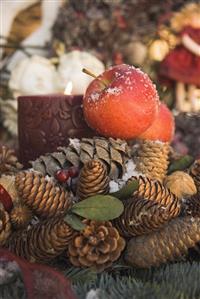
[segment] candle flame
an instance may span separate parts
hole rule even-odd
[[[67,85],[64,92],[65,95],[71,95],[72,91],[73,85],[71,81],[70,80],[67,84]]]

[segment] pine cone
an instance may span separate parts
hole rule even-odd
[[[140,172],[148,177],[152,179],[156,179],[162,181],[166,175],[169,163],[168,158],[170,150],[170,146],[169,143],[165,143],[153,141],[146,140],[140,142],[136,155],[134,158],[136,165],[136,170]]]
[[[186,215],[196,216],[200,217],[200,194],[198,193],[191,197],[186,200],[183,205],[184,205],[183,208],[183,213]]]
[[[19,229],[27,228],[28,224],[32,218],[32,214],[30,209],[25,205],[19,202],[14,206],[10,214],[10,220],[14,228],[18,230]]]
[[[67,247],[73,236],[74,232],[72,228],[62,219],[55,218],[53,219],[47,220],[39,223],[33,226],[28,230],[21,231],[12,235],[7,244],[8,249],[17,255],[26,259],[32,262],[47,262],[61,254]]]
[[[148,268],[152,266],[158,266],[169,261],[176,261],[181,259],[188,254],[188,249],[194,247],[196,243],[200,241],[200,218],[197,217],[195,218],[188,216],[174,219],[168,224],[159,231],[146,235],[133,238],[129,241],[125,254],[125,258],[127,262],[133,266],[144,268]]]
[[[8,148],[5,146],[1,146],[0,149],[0,176],[3,174],[11,174],[15,173],[21,169],[22,169],[23,165],[19,163],[17,158],[13,150]]]
[[[81,200],[93,195],[98,194],[107,194],[109,190],[109,178],[107,175],[107,170],[105,166],[101,161],[95,160],[91,160],[85,164],[80,173],[80,174],[77,186],[77,195]]]
[[[71,200],[68,192],[57,185],[51,180],[44,177],[40,174],[36,172],[28,172],[24,171],[17,174],[15,182],[19,195],[23,201],[37,216],[45,218],[53,217],[59,215],[65,214],[71,205]]]
[[[138,190],[134,192],[134,196],[152,201],[158,203],[166,209],[166,211],[171,218],[175,217],[180,214],[181,205],[179,199],[167,188],[163,186],[163,184],[158,181],[147,178],[140,176],[139,178],[133,177],[129,180],[135,180],[135,179],[139,180],[139,185]]]
[[[120,178],[124,174],[126,161],[130,158],[130,149],[126,141],[118,139],[114,139],[110,138],[108,139],[101,137],[95,137],[93,138],[82,138],[79,143],[76,139],[72,139],[70,145],[67,147],[62,147],[58,148],[59,152],[52,153],[41,156],[36,160],[31,162],[33,168],[40,172],[44,175],[49,174],[47,175],[53,176],[58,169],[65,168],[72,166],[79,167],[81,168],[84,164],[92,159],[97,159],[104,163],[107,169],[108,173],[111,178]]]
[[[80,267],[91,267],[99,272],[110,266],[114,261],[118,259],[121,253],[125,246],[125,242],[123,238],[121,238],[116,228],[114,228],[110,222],[99,222],[87,220],[86,219],[82,221],[87,225],[85,229],[76,235],[70,243],[68,248],[68,252],[71,263],[75,266]]]
[[[200,193],[200,159],[199,159],[195,161],[191,167],[189,171],[189,173],[192,177],[195,183],[197,190],[198,193]]]
[[[175,171],[170,175],[165,177],[164,181],[164,185],[174,194],[179,198],[191,196],[197,193],[197,189],[195,185],[194,181],[192,177],[186,173],[182,171]]]
[[[128,200],[124,201],[124,211],[122,215],[118,218],[113,221],[114,226],[117,228],[121,236],[128,238],[135,236],[146,234],[159,229],[161,227],[167,222],[169,221],[170,217],[165,207],[153,201],[145,200],[147,199],[137,198],[133,197]]]
[[[9,237],[10,237],[11,231],[11,226],[9,214],[3,209],[5,208],[0,207],[0,247],[4,245]]]

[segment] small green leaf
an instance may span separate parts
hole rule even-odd
[[[126,199],[130,197],[133,193],[133,192],[137,190],[139,186],[139,184],[138,180],[134,180],[128,183],[118,191],[110,194],[111,195],[120,199]]]
[[[185,170],[187,168],[194,162],[194,158],[193,157],[189,155],[186,155],[184,156],[179,159],[175,161],[169,166],[168,170],[168,174],[170,174],[175,171],[181,170]]]
[[[88,219],[93,220],[102,221],[106,221],[111,220],[120,216],[123,211],[124,208],[122,202],[118,199],[112,196],[108,195],[96,195],[88,198],[77,203],[72,207],[71,212],[81,216]]]
[[[66,215],[64,219],[74,230],[80,231],[84,229],[86,225],[81,222],[80,218],[73,214],[70,213],[66,214]]]

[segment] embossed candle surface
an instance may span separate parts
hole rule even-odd
[[[19,144],[19,155],[20,161],[27,165],[28,161],[36,159],[39,155],[51,152],[56,151],[57,147],[67,145],[69,138],[77,138],[94,136],[94,133],[89,128],[84,120],[82,108],[82,95],[62,95],[56,95],[22,96],[18,98],[18,122]]]

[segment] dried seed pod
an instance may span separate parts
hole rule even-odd
[[[195,183],[198,193],[200,193],[200,159],[196,160],[190,168],[189,171],[189,173],[192,177]]]
[[[133,236],[144,235],[142,234],[147,234],[158,229],[168,222],[171,217],[165,207],[156,202],[136,197],[134,197],[124,201],[124,211],[122,215],[118,218],[113,221],[114,226],[117,228],[121,236],[129,238]]]
[[[107,170],[105,166],[101,161],[95,160],[91,160],[85,164],[80,173],[79,179],[77,185],[77,195],[81,200],[93,195],[98,194],[107,194],[109,190],[109,178],[107,174]]]
[[[25,205],[19,202],[16,204],[15,205],[10,214],[10,220],[14,228],[18,230],[18,229],[22,229],[27,227],[29,222],[31,221],[32,217],[32,213],[30,209]]]
[[[164,185],[174,194],[179,198],[192,196],[193,195],[198,192],[194,182],[193,178],[188,174],[182,171],[175,171],[170,175],[165,177],[164,181]]]
[[[16,233],[12,235],[7,244],[8,249],[17,255],[26,259],[32,262],[40,262],[45,263],[61,254],[66,249],[74,234],[74,231],[64,220],[56,218],[43,221],[34,225],[28,230],[21,231]]]
[[[137,150],[136,156],[134,158],[136,165],[136,170],[137,170],[143,174],[151,179],[156,179],[162,181],[166,175],[169,163],[169,157],[170,147],[169,143],[166,143],[154,141],[144,140],[145,141],[141,141]]]
[[[6,241],[7,241],[11,234],[11,224],[9,215],[2,206],[1,208],[0,206],[0,246],[1,246],[5,245]]]
[[[126,161],[130,158],[130,149],[126,141],[118,139],[107,138],[101,137],[95,137],[93,138],[82,138],[78,143],[76,139],[72,139],[70,144],[66,147],[62,147],[58,148],[59,152],[51,153],[41,156],[36,160],[31,162],[33,168],[40,172],[44,175],[49,174],[47,175],[53,176],[56,171],[60,169],[72,166],[80,167],[81,168],[84,164],[92,159],[96,159],[101,161],[106,167],[109,175],[112,178],[117,178],[122,177],[125,170],[125,165]]]
[[[185,216],[187,217],[178,218],[171,220],[168,224],[158,231],[152,233],[148,235],[140,236],[131,239],[128,244],[127,249],[125,253],[125,258],[127,262],[133,266],[144,268],[148,268],[152,266],[158,266],[164,263],[171,261],[175,261],[183,259],[188,253],[188,249],[194,247],[197,242],[200,242],[200,218],[198,217],[194,218],[189,216]]]
[[[30,171],[24,171],[17,174],[15,182],[19,195],[25,204],[37,215],[44,218],[53,217],[59,215],[65,214],[71,205],[71,199],[68,192],[57,185],[51,180],[44,177],[40,174],[36,172]]]
[[[118,259],[125,246],[125,242],[123,238],[121,238],[116,228],[112,226],[111,222],[99,222],[87,220],[82,221],[87,225],[85,229],[74,236],[73,240],[69,243],[68,252],[69,258],[71,262],[74,266],[81,267],[90,267],[94,268],[98,272],[102,271],[112,265],[113,262]]]
[[[1,146],[0,149],[0,176],[3,174],[11,174],[15,173],[20,170],[21,170],[23,166],[19,163],[14,151],[15,150],[10,149],[5,146]]]

